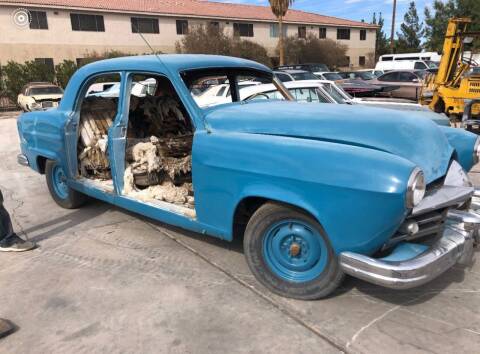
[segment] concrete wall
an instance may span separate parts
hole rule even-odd
[[[150,53],[149,49],[138,34],[132,33],[130,18],[133,14],[101,13],[104,17],[105,32],[95,32],[71,31],[70,12],[85,12],[77,11],[38,9],[47,12],[48,30],[35,30],[28,27],[19,27],[13,23],[12,14],[17,8],[2,6],[0,10],[0,64],[4,64],[9,60],[21,62],[38,58],[53,58],[55,64],[65,59],[75,60],[84,57],[86,53],[91,52],[101,53],[108,50],[117,50],[133,53]],[[176,33],[176,17],[159,17],[160,34],[144,34],[144,36],[155,49],[167,53],[174,52],[176,42],[183,37]],[[359,29],[351,28],[351,40],[341,42],[349,46],[348,53],[352,67],[358,66],[359,56],[365,56],[374,51],[375,41],[375,30],[367,30],[367,40],[359,41]],[[270,37],[270,23],[260,22],[254,22],[254,38],[247,38],[255,41],[266,47],[273,57],[277,42],[277,38]],[[226,31],[233,32],[233,21],[219,21]],[[298,24],[289,24],[287,35],[294,35],[298,34]],[[336,40],[336,27],[327,27],[327,37]],[[307,25],[307,33],[311,32],[318,36],[318,26]],[[188,19],[190,27],[206,20],[194,19]]]

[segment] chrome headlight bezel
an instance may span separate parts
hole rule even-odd
[[[426,189],[426,185],[423,171],[420,168],[416,167],[412,172],[409,178],[407,185],[406,200],[406,204],[407,208],[411,209],[418,205],[424,199]]]
[[[480,137],[477,137],[474,147],[473,152],[473,160],[474,164],[476,164],[480,162]]]

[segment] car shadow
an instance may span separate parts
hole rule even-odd
[[[92,200],[84,207],[62,216],[55,218],[43,223],[32,226],[21,231],[28,236],[30,234],[34,234],[40,231],[44,231],[32,237],[29,237],[29,240],[35,242],[39,242],[53,237],[65,231],[88,221],[103,214],[113,207],[100,201]]]

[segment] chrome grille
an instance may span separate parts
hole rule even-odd
[[[384,245],[383,249],[388,248],[402,241],[410,241],[425,238],[429,238],[434,239],[438,236],[440,236],[444,229],[444,223],[447,216],[448,208],[433,211],[423,214],[419,215],[411,216],[406,219],[404,223],[408,223],[413,221],[416,222],[419,227],[419,231],[412,235],[405,233],[397,231],[391,239]]]

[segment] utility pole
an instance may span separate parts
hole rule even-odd
[[[395,48],[394,38],[395,32],[395,25],[396,7],[396,0],[393,0],[393,9],[391,31],[390,46],[391,52],[393,55]]]

